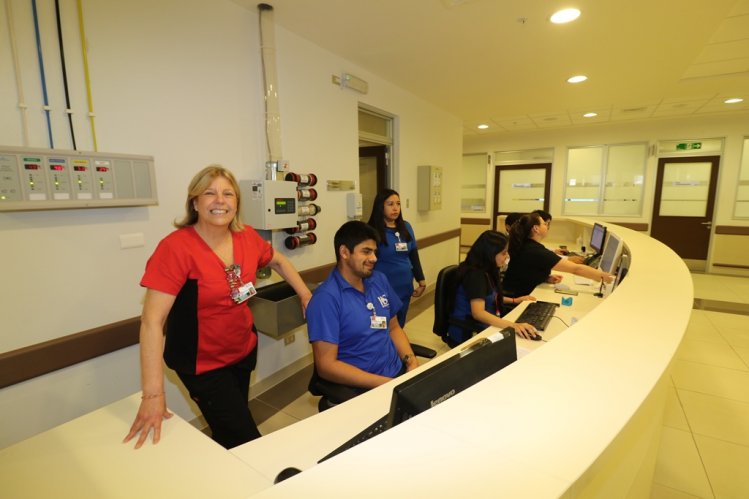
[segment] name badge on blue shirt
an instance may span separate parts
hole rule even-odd
[[[408,251],[408,244],[404,242],[396,242],[395,245],[395,249],[397,252],[401,252]]]
[[[372,315],[370,322],[370,327],[373,329],[387,329],[387,321],[386,317],[382,316]]]

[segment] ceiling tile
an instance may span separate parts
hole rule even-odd
[[[749,74],[749,57],[744,58],[700,64],[694,64],[689,67],[684,75],[683,79],[699,78],[726,75],[746,73]]]

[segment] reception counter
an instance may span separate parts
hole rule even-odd
[[[321,464],[315,462],[388,410],[392,388],[400,378],[344,404],[231,451],[269,479],[285,467],[297,467],[304,472],[261,492],[257,497],[452,497],[648,497],[657,454],[669,366],[683,336],[691,311],[693,294],[691,276],[680,258],[660,242],[625,228],[611,225],[607,227],[623,239],[631,255],[629,275],[606,300],[592,296],[597,289],[581,289],[570,307],[561,307],[545,335],[547,343],[517,339],[522,358],[493,376],[395,428]],[[539,299],[561,301],[548,284],[540,286],[534,292]],[[570,275],[563,281],[575,287]]]
[[[348,402],[232,450],[225,451],[177,416],[165,422],[162,443],[135,451],[120,443],[138,407],[135,395],[0,451],[0,490],[9,497],[28,497],[41,495],[115,497],[151,496],[172,497],[453,497],[648,497],[658,447],[669,365],[684,334],[692,305],[692,281],[686,266],[671,250],[648,236],[608,224],[624,241],[631,255],[629,275],[611,295],[604,299],[593,296],[598,287],[577,286],[569,275],[563,281],[579,291],[570,307],[561,307],[545,333],[545,343],[518,339],[519,361],[435,407],[350,450],[317,465],[318,460],[389,410],[392,388],[406,378],[396,379]],[[561,298],[550,285],[540,285],[534,293],[540,299],[559,302]],[[286,467],[297,467],[303,472],[274,486],[275,475]],[[585,220],[571,220],[582,227],[590,227]],[[480,335],[484,337],[497,330],[491,327]],[[426,369],[440,358],[420,366]],[[516,317],[522,305],[508,317]]]

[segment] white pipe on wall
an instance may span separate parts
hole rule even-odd
[[[258,4],[260,27],[261,58],[264,78],[266,118],[266,131],[269,160],[273,162],[281,160],[280,116],[278,102],[278,91],[276,66],[273,6],[262,3]]]

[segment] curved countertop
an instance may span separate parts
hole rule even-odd
[[[0,451],[0,487],[12,495],[31,496],[45,495],[131,497],[146,493],[163,497],[215,496],[226,497],[498,497],[648,497],[658,448],[670,364],[683,337],[691,312],[693,297],[691,275],[682,260],[666,246],[644,234],[607,223],[608,229],[622,238],[631,256],[628,277],[605,300],[594,296],[599,286],[582,287],[570,307],[561,306],[544,334],[545,343],[517,338],[520,360],[431,409],[323,463],[317,461],[388,411],[394,385],[459,351],[460,347],[352,400],[236,448],[227,451],[176,415],[163,425],[163,442],[136,450],[119,442],[128,430],[140,401],[138,393]],[[545,283],[533,292],[539,299],[560,302],[561,296]],[[297,467],[303,472],[273,486],[273,479],[284,467]],[[582,219],[566,219],[583,232],[593,224]],[[507,316],[513,320],[527,304],[522,304]],[[497,329],[489,327],[478,336],[489,336]]]
[[[271,480],[284,467],[295,466],[303,472],[252,497],[303,497],[330,496],[382,497],[387,494],[444,496],[461,494],[545,497],[612,495],[626,497],[649,489],[658,446],[668,368],[681,341],[691,313],[693,297],[691,275],[682,260],[671,249],[644,234],[607,223],[608,229],[621,237],[632,255],[628,276],[608,298],[585,307],[587,297],[574,297],[579,306],[567,310],[568,319],[580,319],[545,344],[518,339],[519,351],[526,347],[536,349],[510,366],[439,405],[362,444],[319,465],[317,460],[388,410],[392,387],[403,379],[394,380],[351,401],[230,451]],[[589,220],[567,219],[589,227]],[[483,335],[497,330],[490,327]]]

